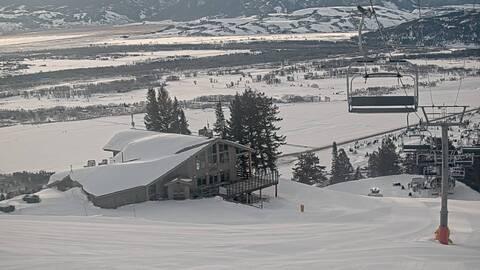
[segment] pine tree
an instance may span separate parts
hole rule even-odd
[[[183,134],[189,135],[191,133],[188,128],[188,124],[184,112],[176,98],[173,101],[169,96],[168,91],[162,86],[158,91],[158,95],[156,95],[154,89],[149,89],[147,96],[147,104],[145,120],[145,124],[148,130],[163,132]]]
[[[224,115],[221,101],[219,101],[216,106],[215,112],[216,118],[216,122],[214,123],[214,127],[213,131],[214,131],[216,135],[224,139],[227,137],[227,124]]]
[[[294,181],[310,185],[317,184],[321,186],[327,186],[327,179],[324,173],[325,166],[319,166],[319,158],[313,153],[305,153],[301,155],[298,159],[298,161],[293,169],[293,176],[292,181]]]
[[[228,121],[227,138],[241,144],[248,145],[255,150],[252,160],[253,167],[260,170],[265,169],[276,169],[276,164],[277,156],[281,154],[278,150],[281,145],[285,143],[285,137],[278,134],[279,127],[276,126],[275,123],[283,120],[277,116],[279,112],[278,107],[273,104],[273,99],[267,97],[262,93],[250,90],[246,90],[242,95],[237,94],[234,99],[230,104],[230,120]]]
[[[359,180],[364,178],[359,166],[358,165],[355,171],[355,174],[353,176],[353,180]]]
[[[338,157],[338,150],[336,142],[333,142],[332,147],[332,153],[331,172],[331,183],[338,183],[339,181],[338,176],[336,172],[336,165]]]
[[[156,96],[156,92],[153,88],[149,88],[147,93],[146,114],[144,118],[144,122],[147,129],[148,130],[156,131],[160,131],[160,118],[158,104]]]
[[[382,145],[379,149],[378,154],[377,167],[379,176],[395,175],[401,173],[400,162],[400,158],[396,151],[396,146],[391,138],[387,138],[382,141]]]
[[[376,177],[379,175],[378,170],[378,152],[375,151],[369,155],[368,164],[368,176],[371,177]]]
[[[158,91],[158,98],[157,102],[158,102],[160,125],[160,130],[158,131],[165,132],[171,132],[171,127],[173,120],[174,122],[173,108],[173,104],[172,100],[169,96],[168,92],[163,85]]]
[[[191,132],[188,128],[188,123],[187,121],[183,110],[180,110],[179,121],[179,132],[180,134],[189,135],[191,134]]]
[[[170,133],[180,133],[181,135],[180,128],[180,115],[181,109],[179,106],[178,101],[175,97],[172,103],[171,114],[171,119],[169,124],[168,125],[168,130],[166,130]]]
[[[382,141],[381,147],[379,147],[378,152],[375,152],[370,155],[368,163],[369,165],[369,177],[373,177],[393,175],[400,174],[401,172],[400,162],[400,158],[396,151],[396,146],[391,138],[387,138]]]
[[[230,118],[227,122],[227,138],[230,140],[235,141],[239,143],[244,145],[248,143],[244,134],[244,118],[242,115],[243,110],[242,105],[241,95],[237,93],[234,98],[230,103],[229,107],[230,111]]]
[[[335,166],[336,179],[335,180],[339,182],[343,182],[351,180],[351,176],[350,178],[351,173],[353,173],[353,167],[350,162],[350,160],[343,148],[342,148],[338,150],[338,155],[337,160]]]

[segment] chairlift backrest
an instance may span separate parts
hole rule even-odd
[[[404,60],[382,60],[364,59],[356,62],[356,63],[365,65],[363,73],[353,72],[353,63],[348,67],[347,74],[347,97],[349,112],[356,113],[405,113],[416,112],[418,108],[418,71],[417,66]],[[359,78],[363,78],[366,83],[368,79],[389,78],[396,78],[400,80],[405,77],[410,78],[413,82],[414,92],[410,95],[396,95],[390,96],[377,94],[368,96],[355,94],[353,90],[353,82]],[[369,72],[367,69],[367,64],[386,65],[394,66],[396,72]],[[411,69],[407,72],[404,71],[400,72],[399,65],[401,65]]]

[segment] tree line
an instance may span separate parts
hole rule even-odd
[[[323,187],[329,185],[355,180],[363,179],[364,176],[360,167],[354,168],[351,163],[346,151],[342,148],[338,149],[337,144],[334,142],[332,146],[332,156],[330,177],[327,176],[326,167],[321,165],[318,156],[312,152],[305,153],[299,156],[298,160],[293,169],[293,175],[292,180],[298,182],[310,185],[314,185]],[[368,155],[368,162],[367,171],[368,177],[375,177],[393,175],[397,175],[407,170],[401,166],[403,163],[398,153],[393,140],[389,136],[382,141],[382,145],[376,151]]]
[[[144,122],[147,129],[152,131],[190,135],[191,133],[188,127],[188,123],[186,119],[185,114],[176,97],[172,100],[164,86],[161,86],[158,90],[151,88],[147,91],[146,114],[144,118]]]

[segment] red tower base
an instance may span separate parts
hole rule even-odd
[[[450,241],[449,237],[450,235],[450,231],[448,227],[446,227],[440,226],[435,233],[436,237],[435,237],[440,243],[445,245],[449,245]]]

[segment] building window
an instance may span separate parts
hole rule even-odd
[[[199,155],[201,156],[196,156],[195,163],[195,167],[197,171],[205,168],[205,156],[203,155]]]
[[[226,171],[222,171],[220,174],[220,181],[223,182],[229,182],[230,180],[230,171],[228,170]]]
[[[197,177],[197,186],[207,185],[206,184],[206,177],[204,176],[199,176],[201,177]]]
[[[213,145],[210,150],[209,153],[208,160],[210,164],[216,164],[217,162],[217,145]]]
[[[226,144],[219,144],[219,162],[223,164],[229,162],[229,158],[228,145]]]

